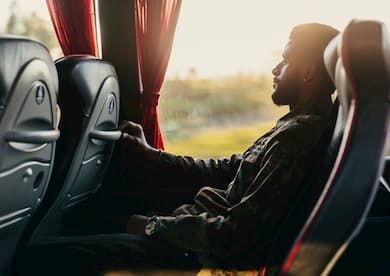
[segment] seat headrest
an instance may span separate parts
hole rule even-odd
[[[379,64],[383,65],[385,62],[386,68],[390,68],[390,50],[388,37],[386,28],[384,24],[376,21],[364,21],[352,20],[345,29],[343,33],[335,37],[329,44],[324,52],[324,62],[329,75],[335,84],[343,114],[347,116],[352,101],[355,101],[359,104],[372,101],[384,101],[388,100],[388,95],[377,93],[368,93],[366,87],[375,84],[379,87],[383,87],[383,81],[388,80],[383,74],[387,73],[382,70],[375,70]],[[383,66],[378,67],[383,69]]]
[[[72,55],[60,59],[55,62],[59,77],[60,85],[60,94],[65,93],[70,89],[76,89],[82,100],[82,110],[85,115],[89,115],[100,90],[101,85],[107,78],[112,77],[117,78],[115,70],[113,66],[107,62],[89,55]]]
[[[385,91],[382,87],[389,87],[388,81],[389,77],[390,49],[389,45],[388,32],[385,24],[377,21],[366,21],[352,20],[346,28],[343,34],[341,49],[342,57],[342,61],[355,98],[362,101],[386,101],[388,97],[387,92],[381,94],[380,91]],[[369,93],[365,92],[369,86],[371,91],[375,89],[375,92]],[[388,70],[383,70],[384,67]]]
[[[23,37],[13,36],[0,36],[0,109],[6,105],[14,83],[17,79],[20,71],[22,69],[30,62],[37,59],[42,61],[47,64],[48,67],[55,86],[56,94],[58,91],[57,73],[51,57],[46,47],[38,42]]]
[[[338,46],[340,45],[341,35],[342,34],[339,34],[331,40],[327,46],[324,51],[324,63],[327,71],[330,77],[335,84],[336,67],[339,60],[339,51]]]

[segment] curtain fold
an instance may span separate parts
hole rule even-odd
[[[141,104],[141,113],[140,120],[145,132],[145,136],[149,144],[157,148],[164,149],[164,144],[160,129],[157,111],[157,107],[160,94],[160,90],[163,83],[171,51],[176,26],[179,14],[181,4],[181,0],[135,0],[135,15],[137,51],[142,91]]]
[[[98,56],[99,54],[97,41],[95,17],[94,2],[93,0],[46,0],[53,25],[61,47],[65,56],[73,54],[84,54]]]

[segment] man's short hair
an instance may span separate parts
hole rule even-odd
[[[295,26],[292,30],[290,34],[290,39],[297,47],[303,58],[306,60],[312,61],[319,65],[319,70],[322,78],[330,85],[331,93],[333,92],[334,88],[333,83],[327,73],[323,59],[323,54],[326,47],[329,43],[339,32],[338,30],[330,26],[318,23],[308,23]]]

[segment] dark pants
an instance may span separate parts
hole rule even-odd
[[[200,269],[200,265],[195,254],[173,246],[164,241],[155,238],[126,234],[106,234],[100,235],[77,237],[63,237],[53,238],[30,246],[24,251],[19,260],[19,275],[103,275],[107,272],[112,271],[138,271],[137,275],[145,275],[145,270],[181,270],[196,271]]]

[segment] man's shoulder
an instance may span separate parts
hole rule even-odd
[[[278,136],[280,141],[291,144],[291,143],[295,143],[303,145],[317,144],[318,141],[323,134],[329,127],[329,120],[326,116],[316,115],[298,115],[289,120],[284,127]]]
[[[285,129],[287,132],[318,131],[322,131],[327,128],[329,127],[329,125],[330,121],[328,116],[322,115],[296,115],[287,122],[286,125]]]
[[[305,128],[320,127],[328,122],[328,116],[322,115],[318,115],[311,114],[307,115],[298,115],[292,118],[291,120],[293,125],[299,128]]]

